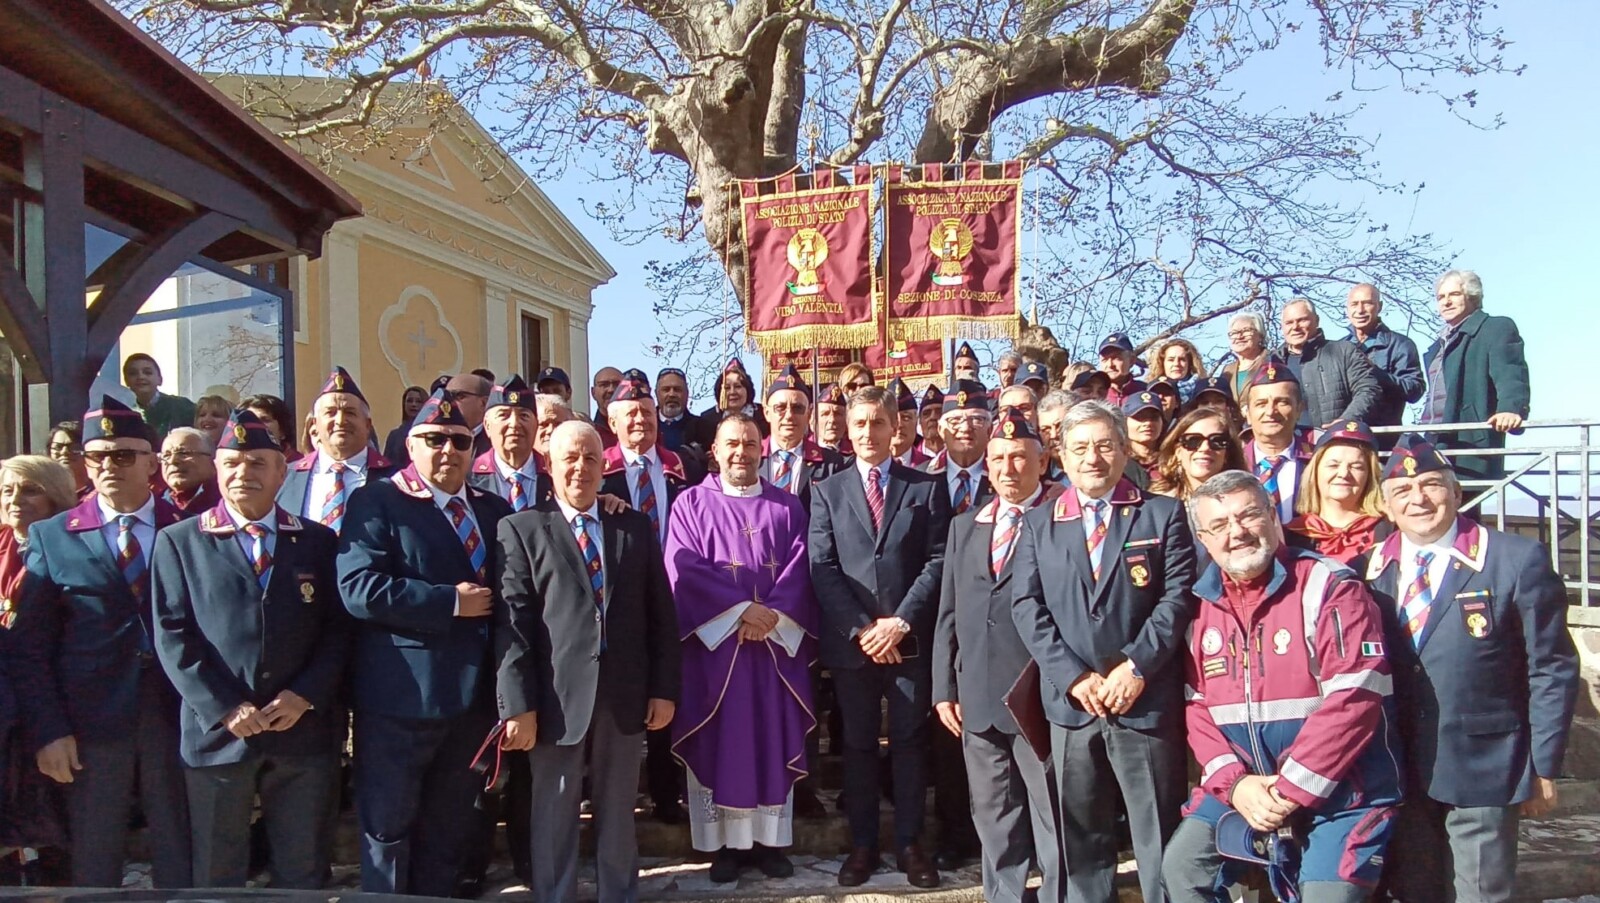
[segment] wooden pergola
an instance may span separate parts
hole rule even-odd
[[[95,375],[140,307],[185,262],[200,256],[227,266],[298,255],[320,256],[324,236],[336,221],[361,214],[359,203],[303,157],[101,0],[0,0],[0,200],[0,326],[27,384],[48,386],[48,422],[80,417]],[[119,251],[88,273],[85,234],[88,227],[98,227],[130,239]],[[284,305],[285,375],[292,385],[292,305]],[[33,424],[44,423],[43,411],[33,411]]]

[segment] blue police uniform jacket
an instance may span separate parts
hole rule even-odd
[[[332,530],[277,508],[275,537],[267,586],[263,591],[227,508],[222,504],[159,533],[151,561],[158,658],[181,696],[181,753],[186,764],[195,767],[233,763],[270,755],[307,755],[325,753],[343,740],[332,718],[348,653],[351,621],[339,597],[334,566],[338,539]],[[312,705],[292,728],[239,739],[223,725],[224,718],[245,702],[262,709],[287,689]]]
[[[1398,617],[1398,603],[1412,578],[1412,563],[1400,561],[1402,535],[1396,532],[1369,555],[1365,573],[1383,616],[1393,669],[1400,724],[1407,753],[1408,789],[1450,806],[1499,807],[1521,803],[1531,797],[1535,775],[1553,779],[1560,773],[1578,690],[1578,664],[1574,645],[1566,626],[1567,601],[1564,585],[1550,566],[1548,550],[1532,540],[1496,531],[1460,517],[1452,556],[1416,646]]]
[[[413,466],[389,478],[370,482],[352,494],[340,538],[337,568],[339,587],[346,608],[357,621],[352,659],[352,707],[357,711],[399,718],[438,719],[453,717],[476,705],[493,705],[494,670],[491,664],[490,617],[456,618],[456,584],[470,582],[495,589],[497,608],[501,554],[496,541],[499,519],[512,513],[504,500],[473,487],[465,487],[486,553],[484,573],[475,573],[463,543]]]
[[[100,530],[103,524],[97,496],[91,494],[78,506],[32,526],[10,647],[15,655],[11,673],[27,717],[34,751],[62,737],[73,736],[82,743],[123,739],[133,734],[139,717],[139,683],[151,668],[172,699],[171,714],[175,721],[179,700],[155,662],[147,570],[139,596],[127,583]],[[181,520],[178,510],[157,498],[153,518],[158,531]]]

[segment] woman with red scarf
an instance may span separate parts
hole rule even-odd
[[[1380,467],[1375,436],[1366,424],[1355,420],[1337,423],[1318,438],[1314,455],[1301,476],[1302,486],[1296,504],[1297,517],[1285,526],[1286,540],[1293,545],[1315,551],[1348,565],[1392,532],[1393,526],[1382,514],[1379,484]]]
[[[22,870],[26,883],[58,883],[70,876],[60,850],[49,850],[41,858],[36,848],[65,847],[66,831],[56,785],[39,772],[23,736],[16,701],[4,676],[12,655],[9,631],[15,616],[13,607],[23,575],[28,533],[31,525],[74,507],[77,498],[73,473],[63,464],[44,456],[20,455],[0,462],[0,848],[8,851],[0,871]]]

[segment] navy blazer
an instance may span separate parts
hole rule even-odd
[[[102,522],[97,495],[91,494],[78,506],[32,526],[9,648],[14,656],[13,678],[27,717],[33,751],[67,735],[89,742],[123,739],[134,734],[139,712],[139,684],[144,672],[152,669],[171,696],[170,715],[176,725],[178,698],[156,665],[148,570],[141,587],[142,601],[127,584],[100,530]],[[153,517],[158,531],[180,521],[178,510],[157,498]]]
[[[497,612],[496,642],[498,701],[501,717],[510,718],[530,711],[537,712],[539,743],[581,744],[589,731],[598,700],[603,700],[620,733],[631,734],[642,732],[649,698],[679,701],[681,688],[680,645],[676,612],[658,541],[647,516],[630,508],[617,514],[600,513],[605,581],[603,613],[597,609],[590,580],[575,537],[558,504],[552,500],[502,520],[497,539],[504,562],[500,591],[506,605]]]
[[[316,520],[321,510],[307,511],[306,506],[311,485],[314,467],[320,453],[313,448],[309,453],[289,464],[284,483],[277,496],[277,503],[291,513]],[[382,480],[396,474],[400,470],[375,449],[368,449],[366,485]],[[348,518],[349,507],[345,512]]]
[[[268,755],[304,755],[324,753],[342,743],[332,717],[349,648],[351,621],[339,598],[335,569],[338,538],[330,529],[277,508],[277,531],[268,586],[264,591],[244,553],[231,516],[221,503],[206,512],[160,532],[152,558],[152,591],[157,625],[156,647],[161,664],[183,699],[181,751],[186,764],[195,767],[233,763]],[[291,729],[240,739],[223,726],[223,719],[244,702],[264,707],[286,689],[313,705]]]
[[[1051,504],[1033,510],[1024,520],[1013,558],[1015,572],[1013,621],[1040,670],[1045,713],[1053,723],[1068,727],[1087,727],[1095,718],[1068,694],[1071,685],[1090,670],[1103,675],[1130,659],[1147,683],[1128,713],[1115,717],[1122,726],[1149,730],[1183,723],[1182,662],[1176,657],[1195,612],[1195,552],[1183,505],[1171,498],[1145,494],[1124,478],[1109,495],[1110,515],[1098,582],[1092,576],[1078,492],[1070,486]]]
[[[487,554],[483,576],[474,572],[464,545],[413,466],[392,477],[368,483],[352,495],[343,525],[337,563],[338,583],[345,607],[358,621],[353,657],[352,708],[397,718],[442,719],[458,715],[476,704],[489,705],[492,684],[490,618],[456,618],[456,585],[467,581],[498,589],[499,549],[494,541],[500,519],[511,513],[507,502],[468,485],[466,490]]]
[[[949,501],[943,475],[930,475],[894,462],[890,464],[881,530],[874,531],[861,474],[853,463],[813,486],[808,543],[812,579],[821,610],[820,661],[829,668],[858,668],[870,663],[854,637],[878,619],[898,616],[913,628],[900,647],[902,655],[914,652],[927,662],[931,649],[950,516]]]
[[[982,506],[994,498],[995,492],[985,471],[979,478],[971,499],[971,503],[963,514]],[[945,479],[947,494],[949,493],[949,483],[947,471],[948,463],[947,453],[942,450],[918,468],[924,472],[940,476]],[[952,498],[952,516],[957,515],[953,508],[954,503]]]
[[[1560,774],[1578,690],[1578,664],[1574,645],[1566,626],[1567,599],[1564,584],[1551,567],[1548,550],[1532,540],[1496,531],[1459,517],[1454,557],[1435,595],[1417,649],[1399,621],[1398,604],[1414,565],[1400,560],[1402,535],[1396,532],[1370,554],[1364,571],[1383,618],[1408,769],[1408,789],[1449,805],[1473,807],[1509,806],[1529,799],[1534,775],[1553,779]]]
[[[1003,700],[1031,659],[1012,618],[1015,552],[998,578],[991,573],[990,553],[1000,501],[996,500],[952,519],[943,570],[943,579],[933,649],[933,702],[959,702],[964,730],[976,732],[992,728],[1006,734],[1019,733],[1016,721]]]

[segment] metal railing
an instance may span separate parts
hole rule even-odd
[[[1595,432],[1600,420],[1550,420],[1525,422],[1520,436],[1511,437],[1512,446],[1502,449],[1441,449],[1446,457],[1502,458],[1506,475],[1495,479],[1462,479],[1466,500],[1463,511],[1475,511],[1479,520],[1503,531],[1514,532],[1535,538],[1547,547],[1553,568],[1563,578],[1572,605],[1568,623],[1600,626],[1600,587],[1592,557],[1600,552],[1597,500],[1591,456],[1596,453]],[[1432,435],[1489,429],[1487,423],[1449,423],[1424,426],[1376,427],[1375,433],[1425,432]]]

